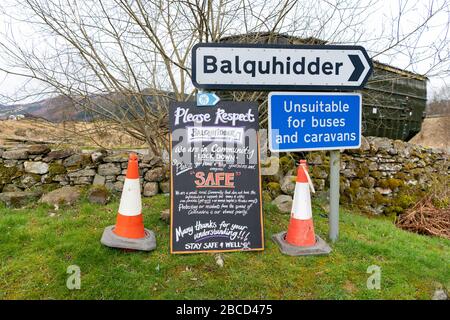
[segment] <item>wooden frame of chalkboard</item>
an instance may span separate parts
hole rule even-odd
[[[170,151],[170,218],[170,254],[229,252],[238,251],[264,251],[264,234],[262,204],[262,190],[260,168],[258,106],[255,102],[220,102],[216,107],[198,107],[192,102],[185,102],[171,103],[169,109],[170,133],[169,137]],[[246,132],[245,128],[254,129],[254,144],[250,147],[250,141],[244,136],[245,140],[239,151],[246,149],[256,163],[245,170],[245,164],[240,171],[227,171],[228,161],[221,171],[214,166],[215,161],[205,162],[193,162],[193,167],[185,166],[180,169],[178,155],[174,150],[174,130],[194,125],[190,120],[194,114],[199,122],[204,120],[201,115],[210,114],[210,123],[214,122],[214,117],[219,110],[238,115],[233,123],[223,124],[213,124],[213,130],[219,128],[227,130],[232,134],[241,128]],[[186,214],[186,209],[180,209],[180,201],[186,208],[184,201],[188,192],[198,197],[198,190],[233,190],[217,194],[221,203],[220,209],[216,210],[217,205],[213,204],[214,209],[206,209],[207,213],[198,212],[191,215]],[[218,231],[217,226],[229,225],[228,229],[219,228],[221,232],[216,236],[207,236],[196,240],[181,242],[179,237],[183,238],[192,235],[197,226],[204,228],[213,227],[217,229],[205,231]],[[233,188],[222,186],[194,186],[198,181],[206,183],[229,182],[232,177],[238,177]],[[178,114],[178,123],[174,121],[176,108],[188,109],[189,116]],[[233,210],[228,207],[237,207],[234,203],[242,202],[249,206],[248,210]],[[185,147],[191,146],[186,132],[181,137]],[[234,202],[219,197],[225,193],[225,197],[239,197]],[[224,241],[226,231],[234,230],[229,235],[229,241]],[[200,153],[188,152],[190,160]],[[215,172],[223,172],[216,179],[211,178]],[[205,140],[197,141],[201,147],[205,148]],[[203,193],[199,199],[207,200],[207,193]],[[208,123],[203,123],[202,128],[209,129]],[[208,140],[210,146],[215,145],[214,140]],[[190,226],[179,226],[184,223],[191,222]],[[207,238],[212,239],[205,242],[200,241]],[[177,145],[183,144],[177,139]],[[238,238],[244,241],[233,241]],[[227,215],[222,215],[227,209]],[[182,123],[184,119],[189,123]],[[204,151],[208,149],[202,149],[202,156]],[[253,118],[249,119],[252,112]],[[196,206],[197,211],[201,210]],[[240,117],[241,121],[236,119]]]

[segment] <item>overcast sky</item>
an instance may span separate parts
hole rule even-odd
[[[399,4],[407,7],[406,14],[402,17],[400,30],[407,32],[415,27],[423,14],[421,11],[426,5],[430,3],[430,0],[415,1],[398,1],[385,0],[373,7],[370,18],[364,21],[363,27],[367,34],[364,40],[368,44],[361,44],[368,49],[370,56],[371,54],[370,49],[377,44],[374,42],[370,43],[371,36],[376,33],[396,15],[399,10]],[[39,39],[37,39],[31,27],[25,22],[16,21],[0,13],[0,36],[7,33],[14,35],[15,39],[25,47],[29,47],[35,45]],[[434,39],[440,38],[448,36],[448,26],[450,19],[450,12],[448,7],[447,10],[442,12],[431,19],[424,34],[416,44],[418,48],[426,48],[432,46]],[[8,97],[14,97],[18,91],[26,85],[27,91],[39,91],[40,84],[36,82],[31,82],[18,76],[8,75],[0,70],[0,103],[5,103]],[[405,68],[411,71],[423,74],[428,70],[433,63],[432,59],[425,59],[412,65],[406,54],[380,55],[376,57],[376,60],[401,68]],[[450,84],[450,77],[447,63],[447,70],[439,70],[438,75],[431,76],[428,86],[428,95],[429,97],[438,89],[447,84]],[[14,16],[16,12],[19,17],[21,8],[16,6],[10,6],[8,2],[12,0],[2,0],[2,6],[7,9],[8,14]],[[0,54],[0,66],[4,66],[7,62]],[[443,4],[447,0],[437,0],[436,5]],[[450,48],[446,47],[446,54],[450,53]],[[31,100],[37,98],[28,98],[27,103]]]

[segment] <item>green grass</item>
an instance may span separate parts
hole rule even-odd
[[[105,207],[82,202],[77,207],[60,209],[54,216],[48,214],[54,211],[46,205],[32,205],[24,209],[10,209],[0,206],[0,299],[245,299],[430,299],[436,285],[450,286],[450,241],[413,234],[398,229],[386,218],[371,218],[353,213],[341,212],[340,237],[329,256],[305,257],[291,257],[282,255],[269,236],[287,228],[289,216],[278,212],[271,206],[265,206],[265,226],[266,250],[262,252],[239,252],[222,254],[225,266],[221,269],[215,262],[214,254],[169,255],[169,226],[159,219],[159,212],[169,206],[169,198],[163,195],[144,200],[145,225],[156,232],[158,246],[156,250],[150,253],[121,251],[101,246],[100,239],[104,227],[115,223],[117,201]],[[66,288],[67,268],[72,264],[81,268],[81,290],[70,290]],[[381,290],[369,290],[366,286],[368,266],[374,264],[381,267]],[[319,214],[320,209],[315,207],[315,232],[325,237],[328,229],[326,218]]]

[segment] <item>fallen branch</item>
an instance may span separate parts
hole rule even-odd
[[[437,196],[436,194],[430,194],[419,201],[416,205],[399,216],[396,221],[396,225],[402,229],[421,234],[437,236],[450,239],[450,208],[437,208],[433,202],[433,198]]]

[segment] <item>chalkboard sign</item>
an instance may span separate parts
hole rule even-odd
[[[171,253],[220,252],[225,251],[264,250],[260,178],[259,169],[258,111],[256,103],[246,102],[221,102],[214,107],[197,107],[194,102],[175,102],[169,107],[171,163]]]

